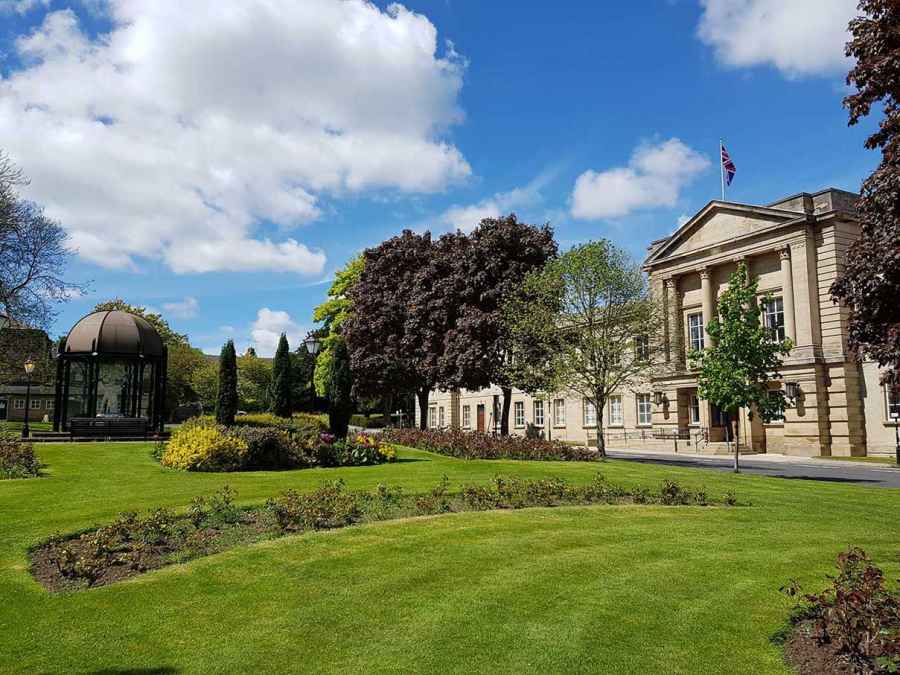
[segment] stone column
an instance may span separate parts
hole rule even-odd
[[[785,327],[786,336],[795,344],[797,343],[794,303],[793,274],[791,258],[790,247],[786,246],[780,253],[783,296],[783,303]]]
[[[682,326],[682,304],[677,279],[673,277],[665,280],[668,313],[667,320],[669,339],[671,343],[668,350],[671,355],[671,360],[676,368],[683,368],[685,361],[685,354],[683,338],[684,332]]]
[[[710,269],[707,266],[700,269],[702,300],[702,309],[704,328],[704,344],[706,347],[710,346],[710,337],[706,327],[715,315],[715,301],[710,273]]]

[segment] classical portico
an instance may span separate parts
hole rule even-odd
[[[784,363],[782,382],[797,382],[801,395],[782,420],[767,425],[740,410],[741,435],[750,449],[813,455],[865,454],[865,425],[859,400],[860,368],[846,351],[846,309],[832,303],[828,291],[847,248],[858,232],[852,194],[829,189],[819,193],[798,195],[764,207],[712,201],[667,239],[652,243],[645,265],[653,291],[661,294],[667,320],[665,328],[665,367],[651,382],[661,401],[654,409],[654,426],[667,427],[675,433],[696,435],[711,444],[726,440],[722,413],[696,396],[696,373],[691,370],[687,354],[710,344],[707,327],[716,310],[717,299],[740,261],[759,282],[760,300],[772,298],[764,307],[764,319],[771,330],[792,340],[794,347]]]

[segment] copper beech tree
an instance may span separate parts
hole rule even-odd
[[[876,132],[867,139],[866,148],[882,150],[882,162],[862,186],[858,209],[861,226],[861,237],[850,249],[845,268],[831,288],[833,298],[844,302],[850,307],[849,341],[855,352],[873,359],[886,370],[882,380],[895,388],[900,387],[900,242],[900,4],[894,0],[862,0],[859,5],[862,15],[850,22],[851,39],[845,53],[857,62],[846,81],[857,90],[845,98],[843,103],[849,112],[849,124],[854,125],[870,114],[873,105],[882,102],[883,117]]]

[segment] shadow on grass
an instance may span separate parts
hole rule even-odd
[[[170,675],[181,672],[180,669],[168,666],[160,666],[162,667],[140,668],[113,668],[90,671],[93,675]]]

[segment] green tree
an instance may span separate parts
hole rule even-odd
[[[188,344],[188,335],[175,332],[161,314],[148,311],[146,307],[139,305],[133,305],[120,298],[116,298],[96,304],[93,312],[104,311],[123,311],[140,316],[149,322],[158,333],[163,343],[168,346],[175,344]]]
[[[622,250],[604,239],[576,246],[558,258],[549,260],[542,269],[530,273],[504,309],[504,319],[509,337],[504,367],[506,376],[512,385],[544,398],[548,392],[568,390],[578,393],[593,408],[598,450],[605,457],[604,412],[609,396],[619,390],[638,386],[647,380],[659,350],[650,342],[660,333],[661,313],[650,295],[646,280],[639,266]]]
[[[290,417],[293,411],[293,370],[288,341],[286,335],[281,333],[272,366],[272,386],[271,409],[274,414],[283,417]]]
[[[305,344],[301,344],[291,355],[292,372],[292,399],[296,410],[311,412],[319,410],[319,402],[317,398],[313,379],[316,363],[316,358],[310,354]]]
[[[232,340],[228,340],[223,347],[219,359],[219,380],[218,395],[216,401],[216,419],[218,423],[226,425],[233,425],[238,404],[237,381],[237,364],[235,348]]]
[[[218,387],[219,366],[217,362],[204,357],[204,362],[191,374],[191,387],[197,395],[203,407],[205,413],[215,409]]]
[[[350,260],[343,269],[337,271],[327,294],[327,300],[315,308],[313,317],[316,322],[323,324],[319,330],[322,346],[316,358],[313,380],[316,393],[325,398],[332,366],[333,354],[338,342],[342,341],[342,325],[352,313],[352,301],[349,292],[361,275],[364,265],[363,255]]]
[[[351,374],[350,361],[345,342],[341,339],[335,342],[329,362],[329,369],[326,380],[326,394],[328,401],[329,427],[330,431],[339,438],[346,438],[349,423],[353,410],[353,403],[351,391],[353,382]]]
[[[237,359],[239,404],[242,409],[255,412],[269,410],[272,390],[272,361],[258,357],[252,348]]]
[[[763,303],[758,302],[758,281],[750,279],[746,265],[741,262],[729,279],[728,288],[720,295],[717,308],[719,314],[708,322],[707,329],[711,343],[703,351],[690,353],[691,366],[698,369],[698,395],[712,403],[734,420],[734,471],[739,472],[739,437],[738,410],[746,407],[751,420],[757,413],[764,422],[769,422],[783,414],[786,404],[784,393],[781,389],[772,389],[770,383],[780,378],[781,358],[788,354],[792,346],[790,340],[776,341],[762,321]]]
[[[882,103],[882,114],[879,126],[867,139],[865,145],[870,150],[881,149],[881,163],[863,184],[857,206],[862,236],[850,247],[845,266],[839,267],[839,276],[830,289],[834,300],[843,302],[850,309],[848,345],[859,354],[876,361],[884,370],[882,382],[900,391],[900,276],[900,141],[900,5],[894,0],[862,0],[859,4],[860,15],[849,23],[851,39],[846,46],[846,54],[853,59],[854,65],[847,77],[847,84],[855,89],[843,102],[849,113],[849,124],[855,125],[870,115],[872,107]]]

